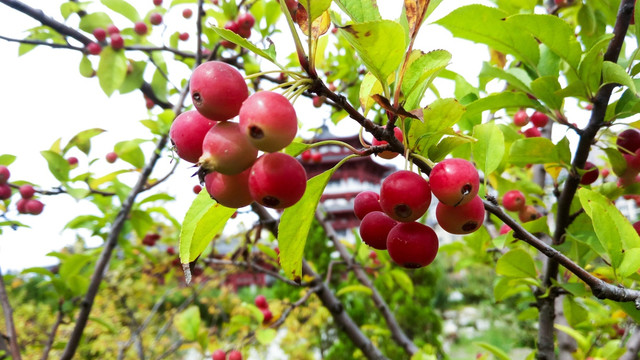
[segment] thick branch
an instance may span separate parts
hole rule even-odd
[[[618,360],[638,360],[638,355],[640,351],[640,327],[636,326],[634,332],[631,336],[627,342],[626,347],[626,351]]]
[[[21,360],[21,356],[17,338],[17,334],[13,318],[13,310],[9,302],[3,275],[0,268],[0,304],[2,307],[5,320],[5,324],[7,331],[7,337],[9,338],[9,342],[10,352],[13,360]]]
[[[371,297],[374,303],[381,313],[386,322],[394,341],[400,345],[410,356],[418,351],[417,347],[407,335],[398,323],[393,313],[384,299],[373,284],[364,270],[358,266],[350,267],[359,281],[363,285],[371,289],[372,293]],[[333,242],[334,246],[343,260],[350,264],[352,258],[345,246],[339,241],[338,237],[330,223],[326,220],[324,216],[320,211],[316,211],[316,218],[322,225],[328,238]]]

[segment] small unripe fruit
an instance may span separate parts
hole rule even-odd
[[[9,185],[5,183],[6,184],[0,184],[0,200],[5,200],[10,198],[12,194],[12,190],[10,186]]]
[[[181,113],[174,121],[171,126],[169,134],[172,141],[175,146],[178,156],[184,160],[193,163],[197,163],[202,155],[203,151],[203,142],[205,137],[209,131],[216,123],[204,117],[197,110],[192,110]]]
[[[78,163],[78,159],[75,157],[69,157],[67,160],[70,166],[71,165],[72,167],[77,165]]]
[[[615,144],[620,148],[623,153],[633,153],[640,148],[640,131],[636,129],[627,129],[619,134]]]
[[[259,151],[253,146],[240,130],[240,126],[236,123],[224,121],[217,124],[209,130],[202,143],[202,155],[198,164],[207,172],[211,172],[216,171],[226,175],[233,175],[241,173],[250,167],[256,160]]]
[[[226,360],[226,353],[223,351],[219,349],[215,351],[214,351],[212,355],[212,360]]]
[[[304,161],[310,161],[312,157],[311,151],[310,150],[306,150],[302,152],[301,156],[301,160]]]
[[[160,25],[162,22],[163,18],[161,14],[159,13],[153,13],[150,15],[149,22],[153,25]]]
[[[192,17],[193,11],[191,9],[187,8],[183,10],[182,14],[185,19],[188,19]]]
[[[94,28],[93,34],[94,36],[98,42],[102,42],[106,40],[106,37],[107,33],[104,29],[100,28],[96,28],[95,30]]]
[[[23,199],[29,199],[33,197],[35,193],[35,190],[32,185],[26,184],[19,187],[19,191]]]
[[[476,197],[479,189],[479,175],[474,165],[470,162],[463,159],[454,158],[444,160],[434,166],[430,175],[429,180],[433,194],[442,203],[449,206],[455,206],[462,205],[469,202]]]
[[[273,315],[271,311],[269,309],[265,308],[261,309],[260,309],[263,314],[263,324],[267,324],[273,319]]]
[[[120,31],[118,27],[113,24],[111,24],[107,26],[107,32],[109,35],[118,34],[120,33]]]
[[[386,159],[392,159],[399,155],[398,153],[390,151],[387,150],[377,154],[380,157]],[[400,128],[396,127],[394,129],[394,135],[398,141],[403,142],[403,134]],[[386,141],[382,141],[375,138],[372,141],[372,145],[375,146],[385,145],[389,143]]]
[[[32,199],[25,199],[26,201],[25,208],[25,212],[32,215],[38,215],[42,213],[44,206],[44,204],[38,200]]]
[[[521,222],[525,223],[530,221],[535,220],[541,216],[534,206],[530,205],[526,205],[523,209],[519,211],[518,216]]]
[[[209,173],[205,177],[205,186],[210,196],[220,204],[226,207],[233,208],[238,208],[250,205],[253,201],[249,189],[249,177],[251,169],[250,168],[238,174],[234,175],[226,175],[216,172]]]
[[[147,34],[148,30],[148,27],[146,23],[142,21],[141,21],[134,23],[134,31],[139,35],[143,35]]]
[[[248,13],[243,13],[238,16],[237,21],[238,24],[240,28],[245,28],[249,29],[253,27],[255,23],[255,19],[252,14]]]
[[[210,61],[202,64],[195,69],[192,75],[190,83],[190,89],[193,102],[197,110],[204,116],[212,120],[221,121],[230,119],[238,115],[241,107],[248,96],[248,89],[244,79],[241,73],[233,67],[223,62],[217,61]]]
[[[510,226],[506,224],[503,224],[499,230],[499,234],[501,235],[506,234],[510,231],[512,230]]]
[[[0,184],[5,184],[8,180],[10,176],[10,172],[8,168],[6,166],[2,165],[0,165]]]
[[[257,307],[261,309],[268,309],[268,303],[264,295],[259,295],[255,298],[254,302]]]
[[[90,42],[92,43],[87,44],[86,48],[88,52],[92,55],[99,55],[102,49],[100,45],[94,42]]]
[[[527,129],[523,132],[525,136],[525,137],[529,138],[536,137],[541,137],[542,134],[538,128],[533,127]]]
[[[385,250],[387,247],[387,237],[392,228],[399,223],[381,211],[373,211],[364,216],[360,225],[359,233],[364,243],[378,250]]]
[[[294,108],[286,97],[278,93],[269,91],[260,91],[248,97],[242,105],[239,111],[239,123],[243,133],[247,136],[252,144],[260,150],[267,152],[275,152],[280,150],[289,145],[296,136],[298,128],[297,116]]]
[[[111,46],[114,50],[118,50],[123,48],[124,46],[124,41],[122,37],[119,33],[114,33],[116,34],[111,35]]]
[[[369,213],[375,211],[382,211],[380,204],[380,198],[379,194],[373,191],[363,191],[356,196],[354,200],[354,212],[357,217],[361,220]]]
[[[468,203],[454,207],[439,203],[436,208],[436,217],[439,224],[444,230],[452,234],[468,234],[474,232],[481,227],[484,221],[485,215],[484,205],[481,198],[476,196]]]
[[[529,118],[525,110],[523,109],[519,109],[513,117],[513,121],[516,126],[521,127],[527,125],[529,122]]]
[[[241,352],[236,350],[233,350],[229,352],[228,360],[242,360],[242,356]]]
[[[108,152],[105,157],[107,162],[109,163],[113,163],[117,160],[118,156],[116,152]]]
[[[202,186],[200,185],[194,185],[193,189],[192,189],[195,194],[199,194],[202,189]]]
[[[249,190],[254,200],[262,205],[272,208],[280,209],[289,207],[298,202],[305,192],[306,186],[306,172],[300,163],[294,158],[289,155],[282,153],[270,153],[262,155],[251,168],[251,173],[249,177]]]
[[[380,191],[380,205],[384,212],[392,218],[398,221],[407,222],[413,221],[421,217],[427,210],[431,202],[431,190],[429,182],[424,179],[419,175],[410,171],[402,170],[394,173],[387,177],[382,183]]]
[[[588,161],[585,163],[584,170],[586,171],[582,176],[580,182],[580,184],[585,185],[589,185],[596,181],[599,175],[599,171],[597,167],[592,163]]]
[[[317,152],[315,152],[311,154],[311,161],[315,163],[319,163],[321,162],[323,157],[321,153]]]
[[[390,232],[387,239],[387,249],[390,256],[394,262],[401,266],[408,268],[419,268],[429,265],[436,257],[438,250],[438,238],[435,232],[430,227],[416,222],[410,222],[406,223],[400,223],[393,228]]]
[[[546,126],[548,124],[549,118],[547,115],[541,112],[537,111],[536,111],[531,115],[530,119],[532,123],[535,127],[541,128]]]
[[[525,205],[526,199],[523,193],[517,190],[510,190],[504,194],[503,199],[503,205],[506,210],[511,211],[520,211]]]
[[[185,32],[179,34],[179,39],[182,41],[187,41],[189,38],[189,33]]]

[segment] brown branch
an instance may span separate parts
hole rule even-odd
[[[85,52],[84,48],[72,46],[68,44],[64,44],[54,43],[44,41],[25,39],[16,39],[7,37],[0,35],[0,39],[10,42],[14,42],[24,44],[41,45],[48,46],[52,48],[64,49],[77,50],[75,51]]]
[[[56,320],[53,326],[43,353],[41,360],[47,360],[50,352],[54,343],[55,337],[60,324],[62,323],[64,316],[64,312],[62,308],[63,302],[60,298]]]
[[[618,360],[638,360],[638,355],[640,351],[640,327],[636,326],[634,332],[628,340],[626,344],[626,351]]]
[[[269,275],[276,278],[281,281],[289,285],[300,287],[304,287],[309,285],[309,283],[298,283],[288,279],[278,273],[262,267],[254,263],[232,260],[224,260],[212,258],[205,258],[203,261],[206,263],[216,265],[234,266],[239,267],[250,268],[255,271]]]
[[[372,291],[371,297],[374,303],[381,313],[386,322],[389,329],[393,340],[404,349],[407,354],[412,355],[418,351],[418,348],[406,334],[397,321],[393,313],[384,299],[373,284],[361,266],[353,266],[351,269],[360,283],[368,288]],[[320,211],[316,211],[316,218],[322,225],[328,238],[332,241],[341,258],[349,264],[353,261],[346,247],[339,241],[338,237],[330,223],[326,219],[324,215]]]
[[[282,313],[278,320],[268,326],[271,328],[277,329],[284,323],[286,319],[293,310],[298,307],[304,304],[310,298],[312,294],[316,293],[320,290],[321,286],[316,286],[309,289],[299,300],[294,303],[290,304]]]
[[[14,322],[13,315],[13,310],[10,304],[6,290],[4,279],[1,268],[0,269],[0,304],[2,307],[5,320],[5,324],[7,331],[7,336],[9,341],[10,353],[13,360],[21,360],[20,350],[17,338],[17,334]]]
[[[173,48],[165,46],[156,46],[134,45],[124,46],[124,50],[139,51],[150,53],[156,51],[166,51],[185,58],[194,58],[196,54],[186,52]]]

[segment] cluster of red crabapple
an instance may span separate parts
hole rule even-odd
[[[433,229],[416,221],[424,215],[431,204],[432,194],[439,200],[436,210],[436,218],[440,226],[446,231],[453,234],[466,234],[476,231],[483,223],[485,216],[483,200],[477,195],[479,188],[479,175],[473,164],[463,159],[452,158],[439,162],[432,170],[428,181],[416,173],[405,170],[398,171],[385,178],[381,185],[380,194],[372,191],[365,191],[358,194],[354,200],[354,211],[357,217],[362,220],[360,227],[360,234],[363,241],[373,248],[388,251],[392,260],[402,266],[409,268],[418,268],[428,265],[435,259],[438,249],[438,237]]]
[[[513,121],[515,126],[521,127],[525,126],[531,122],[532,126],[523,131],[523,134],[527,137],[540,137],[541,135],[540,128],[544,128],[549,122],[549,117],[545,114],[539,111],[535,111],[531,116],[528,115],[525,109],[519,109],[513,117]]]
[[[194,70],[190,83],[191,97],[196,110],[186,111],[175,118],[170,130],[170,136],[179,157],[186,161],[198,164],[204,177],[205,186],[210,196],[223,206],[237,208],[249,205],[254,201],[267,207],[281,209],[291,206],[301,198],[306,188],[306,172],[300,163],[290,155],[279,152],[293,141],[297,133],[298,126],[296,112],[289,100],[281,94],[269,91],[259,91],[249,96],[248,88],[243,77],[237,69],[223,62],[211,61],[202,64]],[[229,120],[237,116],[238,122]],[[265,153],[258,158],[259,150]]]
[[[24,214],[38,215],[41,214],[44,208],[44,204],[40,201],[33,198],[36,192],[32,185],[26,184],[18,187],[21,199],[17,201],[16,206],[19,213]],[[10,175],[9,169],[5,166],[0,166],[0,200],[8,200],[12,195],[12,189],[8,182]]]

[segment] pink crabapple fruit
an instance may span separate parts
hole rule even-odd
[[[373,191],[361,191],[354,199],[354,212],[357,218],[361,220],[369,213],[375,211],[382,211],[380,204],[380,198],[379,194]]]
[[[271,311],[267,308],[263,308],[261,309],[260,309],[263,314],[263,324],[267,324],[273,319],[273,315]]]
[[[25,214],[27,213],[26,206],[29,199],[22,199],[22,198],[17,201],[16,206],[17,211],[21,214]]]
[[[484,221],[485,215],[484,205],[481,198],[476,196],[469,202],[465,204],[456,206],[455,207],[446,205],[442,203],[438,203],[436,209],[436,217],[439,224],[444,230],[452,234],[468,234],[474,232],[481,227]]]
[[[10,198],[12,194],[12,190],[10,186],[8,184],[4,183],[5,184],[0,184],[0,200],[6,200]]]
[[[120,32],[119,28],[115,25],[113,24],[111,24],[107,26],[107,32],[110,36],[114,34],[119,34]]]
[[[163,1],[164,0],[153,0],[153,4],[156,6],[161,6]]]
[[[242,132],[248,137],[250,142],[257,148],[265,152],[273,152],[278,151],[289,145],[296,136],[298,128],[298,123],[296,113],[294,108],[286,97],[278,93],[269,91],[260,91],[250,96],[243,102],[239,112],[239,122]]]
[[[226,354],[223,350],[217,349],[219,350],[215,350],[212,355],[212,360],[226,360]]]
[[[187,8],[183,10],[182,14],[185,19],[188,19],[192,17],[193,11],[191,9]]]
[[[391,159],[395,158],[399,154],[395,152],[386,150],[388,151],[384,151],[377,154],[378,156],[384,159]],[[398,127],[394,127],[394,135],[399,142],[402,143],[403,141],[403,135],[402,130]],[[383,140],[379,140],[375,138],[372,141],[372,145],[375,146],[379,146],[388,144],[388,142]]]
[[[514,125],[519,126],[517,127],[522,127],[528,124],[529,122],[529,117],[524,109],[520,109],[514,114],[513,119]]]
[[[224,28],[238,34],[240,30],[240,25],[235,21],[229,21],[225,24]]]
[[[2,165],[0,165],[0,184],[5,184],[8,180],[10,176],[10,172],[8,168],[6,166]]]
[[[419,268],[429,265],[435,258],[437,254],[439,245],[438,238],[434,230],[427,226],[416,222],[410,222],[406,223],[400,223],[393,228],[390,232],[387,239],[387,248],[390,258],[399,265],[408,268]]]
[[[67,160],[70,166],[71,165],[72,167],[77,166],[78,162],[78,159],[75,157],[69,157]]]
[[[182,41],[187,41],[189,38],[189,34],[188,32],[184,32],[179,34],[179,39]]]
[[[265,296],[263,295],[258,295],[254,300],[255,305],[259,308],[262,309],[268,309],[268,303]]]
[[[24,199],[26,200],[25,209],[26,213],[33,215],[38,215],[42,213],[44,206],[44,204],[38,200],[32,199]]]
[[[98,43],[92,42],[88,44],[87,44],[86,48],[88,52],[92,55],[99,55],[102,50],[101,46]]]
[[[245,28],[249,29],[253,27],[255,23],[255,19],[253,15],[249,13],[242,13],[244,14],[240,14],[237,18],[237,24],[238,22],[240,28]]]
[[[203,116],[197,110],[191,110],[182,113],[176,117],[171,126],[169,134],[172,141],[175,146],[178,156],[184,160],[193,163],[197,163],[202,155],[203,151],[203,142],[205,137],[210,130],[216,123]]]
[[[227,120],[236,116],[240,111],[241,107],[248,96],[248,89],[242,74],[235,68],[223,62],[217,61],[209,61],[198,66],[193,72],[190,83],[190,90],[192,99],[195,107],[202,115],[212,120],[221,121]]]
[[[499,232],[500,235],[506,234],[510,231],[512,230],[510,226],[506,224],[504,224],[500,227]]]
[[[520,211],[525,205],[526,200],[524,194],[518,190],[511,190],[506,192],[503,196],[503,206],[506,210],[511,211]]]
[[[212,199],[216,200],[220,204],[226,207],[233,208],[240,208],[251,204],[253,200],[249,190],[249,178],[251,167],[238,174],[234,175],[225,175],[218,172],[214,172],[210,173],[205,176],[205,186]]]
[[[124,40],[120,34],[118,33],[116,33],[111,35],[111,47],[115,50],[119,50],[123,48],[124,46]]]
[[[536,127],[540,128],[544,127],[548,124],[549,118],[547,115],[541,112],[537,111],[536,111],[530,116],[530,120],[532,124]]]
[[[541,133],[539,129],[535,127],[532,127],[527,129],[522,133],[528,138],[537,137],[541,137],[542,134]]]
[[[96,39],[98,42],[102,42],[106,40],[106,38],[107,32],[102,28],[96,28],[95,30],[94,28],[93,34]]]
[[[149,22],[153,25],[159,25],[162,23],[163,19],[162,15],[159,13],[152,13],[149,18]]]
[[[294,158],[287,154],[286,153],[268,153],[261,156],[251,168],[251,173],[249,177],[249,188],[251,195],[255,201],[267,207],[278,209],[288,208],[298,202],[304,193],[306,188],[306,172],[300,163]]]
[[[381,211],[372,211],[363,218],[360,225],[359,232],[363,242],[375,249],[384,250],[387,248],[387,239],[389,232],[399,223],[388,216],[388,215]]]
[[[115,162],[118,158],[118,157],[117,153],[112,151],[112,152],[107,153],[105,157],[107,162],[110,163],[115,163]]]
[[[427,210],[431,202],[431,190],[429,182],[417,174],[406,170],[402,170],[389,175],[382,183],[380,191],[380,204],[383,211],[393,219],[402,222],[409,222],[419,219]]]
[[[466,160],[457,158],[452,158],[443,160],[434,166],[430,175],[429,180],[433,194],[442,203],[449,206],[455,206],[462,205],[471,201],[477,195],[479,188],[479,178],[478,171],[472,163]]]
[[[238,123],[224,121],[218,123],[207,132],[202,143],[202,155],[198,163],[206,173],[215,171],[227,175],[234,175],[242,172],[249,168],[255,162],[258,155],[258,150],[251,144],[249,140],[242,132]]]
[[[35,190],[32,185],[26,184],[19,187],[19,191],[23,199],[29,199],[33,197],[35,193]]]
[[[311,161],[315,163],[320,163],[322,160],[323,156],[322,154],[318,152],[315,152],[311,154]]]
[[[231,350],[228,355],[228,360],[242,360],[242,355],[240,351],[236,350]]]
[[[134,31],[139,35],[143,35],[147,34],[148,30],[148,27],[146,23],[142,21],[141,21],[134,23]]]

